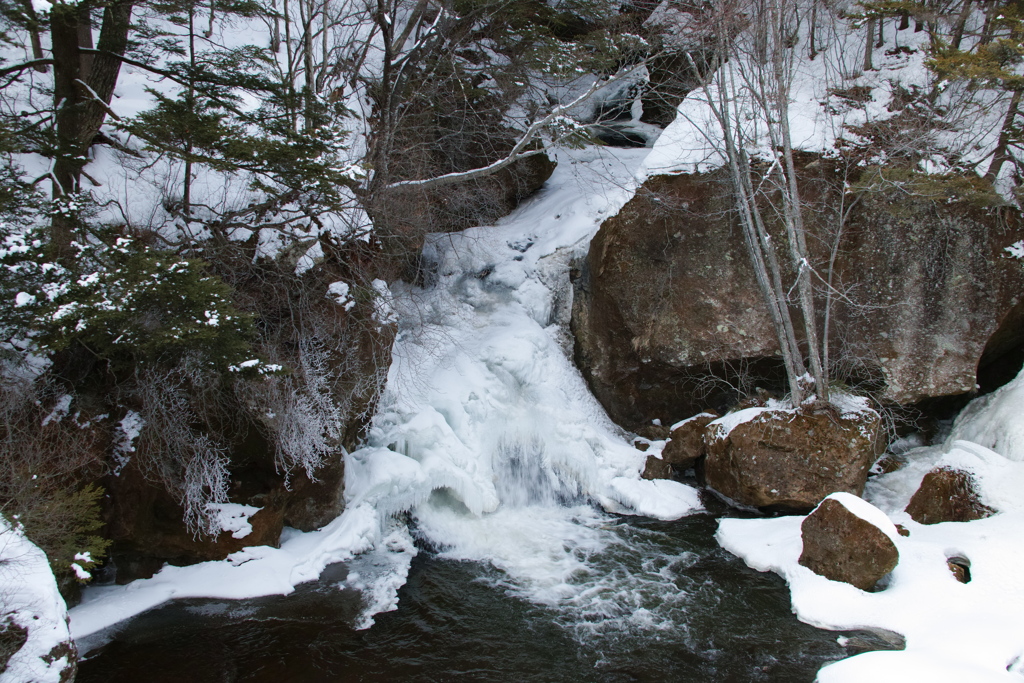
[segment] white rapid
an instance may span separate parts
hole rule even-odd
[[[400,324],[388,384],[370,434],[370,447],[352,454],[346,462],[346,489],[352,505],[371,504],[378,510],[410,510],[414,533],[446,557],[492,564],[509,590],[535,602],[567,610],[583,620],[658,620],[634,602],[646,579],[597,568],[613,547],[628,543],[614,519],[600,510],[674,519],[700,508],[696,490],[675,482],[639,479],[644,457],[606,416],[571,362],[569,261],[584,254],[600,223],[627,202],[635,187],[637,169],[649,150],[610,150],[606,148],[560,153],[558,170],[539,194],[497,225],[430,237],[424,251],[426,285],[392,287]]]

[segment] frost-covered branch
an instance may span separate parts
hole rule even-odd
[[[399,181],[387,185],[385,189],[389,190],[404,187],[419,187],[426,188],[439,187],[464,182],[493,174],[523,158],[543,153],[545,150],[526,150],[528,146],[535,141],[543,130],[575,107],[586,101],[603,87],[637,71],[641,66],[633,65],[605,79],[598,79],[582,94],[570,102],[553,108],[549,113],[529,126],[506,156],[485,166],[463,171],[450,173],[424,179]]]

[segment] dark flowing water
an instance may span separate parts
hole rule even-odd
[[[811,682],[821,665],[863,650],[886,647],[878,637],[865,633],[854,634],[846,648],[837,644],[838,633],[819,630],[799,622],[790,612],[788,591],[778,576],[753,571],[714,543],[715,517],[699,515],[670,523],[631,517],[618,520],[620,533],[637,538],[635,556],[604,557],[607,572],[653,572],[669,577],[677,592],[668,596],[633,594],[616,583],[596,582],[593,590],[619,591],[623,609],[650,610],[662,616],[657,627],[644,628],[633,621],[615,621],[606,629],[598,617],[530,603],[503,587],[501,573],[485,564],[444,559],[426,549],[415,559],[397,611],[378,615],[374,627],[359,632],[350,627],[361,609],[359,595],[336,587],[346,570],[340,565],[329,568],[317,583],[305,584],[290,596],[235,601],[193,600],[169,603],[119,626],[107,643],[90,651],[79,672],[79,683],[191,681],[198,683],[258,682],[431,681],[644,681]]]

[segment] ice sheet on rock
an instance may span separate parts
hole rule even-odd
[[[609,483],[609,496],[625,510],[660,519],[677,519],[702,508],[697,490],[691,487],[672,480],[647,480],[628,477],[617,477]]]
[[[1024,369],[1015,379],[991,393],[973,400],[958,416],[946,443],[949,447],[957,440],[971,441],[993,450],[1011,460],[1024,462],[1024,421],[1021,417],[1024,413]]]

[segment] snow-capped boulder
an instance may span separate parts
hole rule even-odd
[[[837,493],[826,498],[801,524],[802,548],[799,564],[828,579],[847,583],[866,591],[874,587],[880,579],[895,568],[899,560],[899,553],[896,545],[897,529],[883,512],[860,498],[849,494]]]
[[[924,476],[920,486],[914,494],[905,510],[919,524],[934,524],[946,522],[967,522],[985,518],[993,514],[994,510],[982,503],[974,477],[969,471],[947,467],[937,467]]]
[[[881,421],[877,413],[861,402],[845,411],[796,409],[779,406],[747,408],[727,415],[708,424],[705,435],[707,450],[704,473],[707,485],[739,504],[752,507],[776,507],[797,510],[810,510],[829,494],[840,491],[859,495],[863,490],[869,469],[878,453],[877,436]]]
[[[77,669],[78,653],[69,631],[66,605],[60,594],[45,554],[0,514],[0,623],[8,629],[21,632],[25,638],[20,648],[5,662],[0,662],[0,683],[66,683],[73,680]]]

